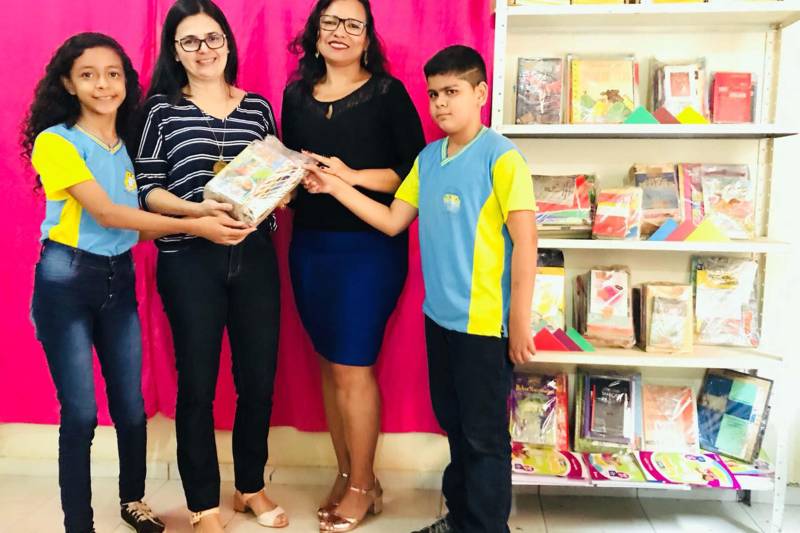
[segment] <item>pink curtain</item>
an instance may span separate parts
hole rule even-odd
[[[17,131],[33,94],[33,89],[53,51],[70,35],[82,31],[106,32],[122,43],[146,82],[152,70],[157,51],[161,22],[172,2],[168,0],[143,0],[113,3],[87,0],[66,4],[59,0],[31,0],[7,4],[0,25],[0,33],[6,37],[6,53],[0,61],[4,93],[0,124],[7,138],[0,146],[0,196],[5,204],[5,219],[0,231],[5,250],[0,266],[0,340],[0,422],[57,423],[58,406],[42,349],[37,341],[28,315],[34,268],[38,255],[39,225],[43,215],[43,199],[33,191],[34,175],[18,154]],[[428,141],[441,135],[429,118],[422,66],[427,59],[444,46],[459,43],[477,47],[491,67],[492,27],[490,0],[447,2],[432,0],[372,0],[377,28],[386,46],[393,74],[404,82],[422,117]],[[383,349],[376,368],[383,396],[383,430],[389,432],[440,431],[430,408],[421,307],[423,292],[416,230],[412,230],[409,274],[405,290],[387,328]],[[297,61],[287,50],[288,43],[301,30],[314,0],[266,0],[259,2],[218,0],[236,35],[240,57],[239,86],[266,96],[279,114],[283,88]],[[287,251],[291,234],[291,215],[281,213],[275,242],[280,260],[282,312],[278,373],[275,386],[273,425],[286,425],[309,431],[325,430],[317,359],[297,315],[288,276]],[[155,285],[156,250],[149,242],[135,248],[138,294],[143,330],[143,387],[147,413],[174,416],[176,380],[170,332]],[[232,428],[235,394],[230,369],[230,352],[225,342],[215,405],[215,419],[218,428]],[[100,423],[110,424],[102,379],[95,366]]]

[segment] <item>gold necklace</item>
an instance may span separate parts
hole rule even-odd
[[[223,131],[222,142],[220,143],[213,129],[209,116],[201,110],[202,113],[209,127],[209,129],[219,149],[219,155],[218,159],[214,164],[212,168],[215,174],[219,173],[227,166],[227,162],[224,161],[223,153],[227,127],[227,120],[223,118],[222,121],[224,126]]]

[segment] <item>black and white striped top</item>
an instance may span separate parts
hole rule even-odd
[[[265,98],[253,93],[247,93],[237,108],[223,120],[207,115],[189,100],[182,98],[174,105],[166,95],[155,95],[146,101],[141,138],[134,162],[141,206],[148,210],[147,195],[158,187],[164,189],[187,201],[202,202],[204,185],[214,176],[213,165],[220,157],[220,149],[224,161],[229,162],[254,140],[262,139],[268,134],[276,135],[275,119],[271,106]],[[176,234],[157,239],[156,244],[162,252],[176,252],[191,244],[197,237],[184,234]],[[276,226],[274,216],[270,216],[265,222],[273,232]]]

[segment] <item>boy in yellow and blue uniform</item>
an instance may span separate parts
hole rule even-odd
[[[476,50],[463,46],[452,46],[438,52],[425,66],[431,114],[447,136],[423,149],[389,207],[370,200],[325,169],[309,167],[313,175],[305,182],[309,192],[330,193],[362,219],[390,235],[404,230],[418,216],[422,268],[426,294],[424,304],[430,391],[436,419],[447,433],[452,458],[444,473],[443,489],[450,514],[422,531],[426,533],[466,532],[471,533],[506,533],[511,503],[511,454],[507,406],[514,364],[529,361],[535,351],[530,328],[530,306],[535,275],[537,246],[534,196],[530,172],[521,154],[509,140],[482,125],[479,116],[488,96],[485,63]]]

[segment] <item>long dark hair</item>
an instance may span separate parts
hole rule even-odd
[[[212,0],[177,0],[167,13],[161,33],[160,51],[155,67],[147,97],[157,94],[167,95],[174,103],[180,99],[182,89],[188,82],[187,74],[182,64],[176,60],[175,49],[175,38],[178,25],[187,17],[203,13],[215,20],[220,26],[225,35],[229,51],[227,62],[224,74],[226,82],[230,85],[236,84],[238,69],[238,55],[236,43],[232,30],[225,16],[219,7]]]
[[[323,57],[316,57],[320,18],[322,14],[335,0],[319,0],[312,10],[303,30],[289,45],[289,51],[300,57],[297,69],[292,79],[299,80],[310,89],[326,75],[326,66]],[[366,63],[362,58],[362,66],[373,75],[389,73],[382,43],[375,28],[375,23],[369,0],[358,0],[364,8],[366,13],[366,32],[369,44],[366,55]]]
[[[126,97],[117,111],[116,124],[117,135],[130,147],[135,140],[135,114],[140,103],[142,94],[137,71],[133,68],[131,60],[117,41],[106,35],[98,33],[80,33],[69,38],[56,50],[45,70],[45,74],[36,87],[33,101],[22,125],[22,154],[26,159],[30,159],[36,137],[49,127],[63,123],[70,127],[74,126],[81,114],[80,102],[77,97],[67,92],[62,78],[69,78],[75,60],[88,49],[101,47],[110,49],[120,57],[125,75]]]

